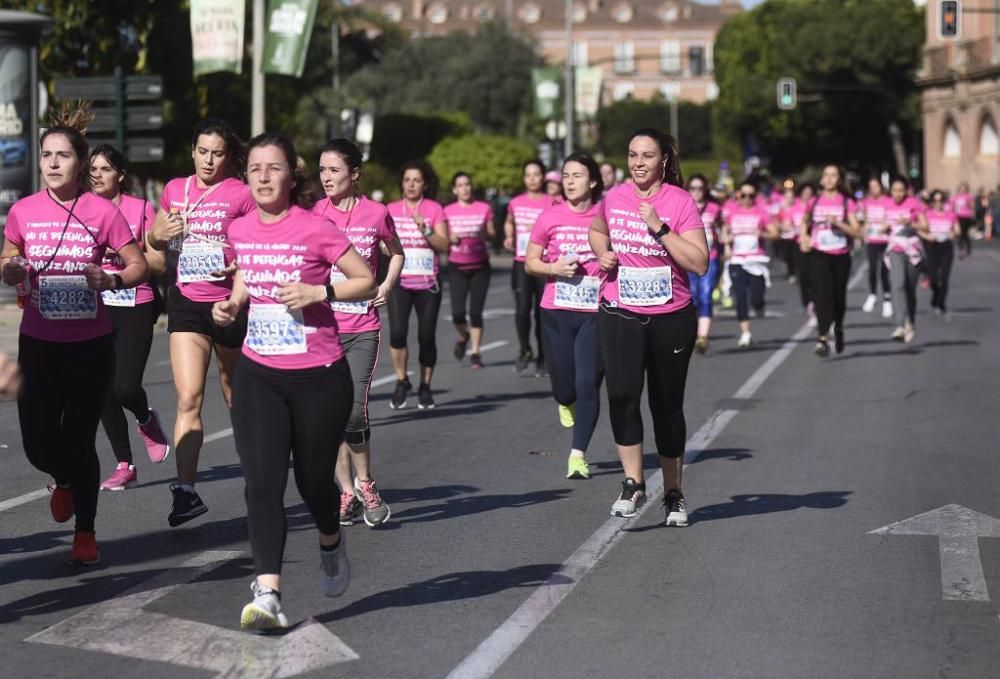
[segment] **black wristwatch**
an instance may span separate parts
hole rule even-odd
[[[111,274],[114,284],[112,290],[118,291],[124,289],[124,282],[122,277],[119,274],[115,273]]]
[[[653,236],[658,242],[662,240],[663,237],[672,231],[666,223],[661,223],[661,227],[660,230],[654,233]]]
[[[336,300],[335,290],[332,284],[327,283],[325,286],[326,294],[326,301],[331,302]]]

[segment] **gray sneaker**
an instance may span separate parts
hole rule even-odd
[[[350,581],[350,565],[346,553],[345,541],[346,537],[343,531],[340,531],[340,540],[335,550],[331,551],[320,550],[321,562],[321,587],[325,595],[329,597],[340,597],[346,590]]]
[[[363,514],[365,523],[371,528],[375,528],[387,522],[391,516],[391,509],[382,499],[374,480],[365,480],[355,479],[354,486],[355,495],[364,508]]]
[[[266,631],[286,628],[288,624],[286,617],[281,611],[280,593],[268,587],[260,585],[254,580],[251,584],[250,588],[254,595],[254,600],[243,607],[240,622],[242,630],[249,630]]]
[[[666,515],[665,518],[665,526],[670,527],[688,527],[688,516],[686,508],[686,503],[682,492],[672,488],[666,495],[663,502]]]
[[[624,518],[631,518],[635,516],[646,500],[645,484],[640,484],[631,478],[626,478],[622,483],[622,491],[618,498],[613,504],[611,511],[612,516]]]

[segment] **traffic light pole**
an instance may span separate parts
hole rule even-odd
[[[114,84],[115,145],[124,155],[125,151],[126,126],[125,109],[125,83],[122,68],[116,65],[113,72]]]
[[[263,64],[265,24],[265,0],[253,0],[253,37],[252,60],[251,89],[251,135],[255,136],[264,132],[265,125],[264,101],[265,95],[265,77],[262,70]]]

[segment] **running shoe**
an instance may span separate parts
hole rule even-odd
[[[876,305],[877,301],[877,297],[873,294],[869,294],[866,298],[862,306],[862,311],[865,313],[871,313],[874,309]]]
[[[412,388],[412,386],[408,378],[403,380],[397,380],[396,386],[393,393],[390,404],[390,408],[397,410],[405,408],[407,404],[407,397]]]
[[[695,344],[695,348],[696,352],[703,355],[706,353],[709,346],[709,337],[697,337]]]
[[[183,489],[178,483],[170,484],[170,490],[173,494],[173,500],[172,509],[168,517],[168,522],[171,527],[177,527],[207,512],[207,507],[196,492]]]
[[[611,511],[612,516],[624,518],[633,518],[646,500],[645,488],[645,484],[640,484],[633,479],[629,477],[622,482],[622,491],[612,506]]]
[[[345,535],[341,531],[339,542],[334,550],[329,551],[320,549],[321,562],[320,575],[322,592],[329,597],[339,597],[345,592],[349,584],[351,575],[349,562],[346,554]]]
[[[287,619],[281,610],[280,593],[276,590],[258,584],[255,579],[251,584],[250,588],[254,596],[253,601],[244,606],[241,613],[240,624],[242,630],[268,631],[286,628],[288,624]]]
[[[549,376],[549,374],[543,359],[539,358],[536,363],[536,367],[534,375],[537,378],[545,378]]]
[[[472,354],[470,357],[470,364],[472,368],[480,369],[484,367],[482,359],[480,354]]]
[[[747,332],[742,332],[738,340],[737,346],[741,348],[747,348],[751,346],[752,336],[750,332],[746,331]]]
[[[766,311],[764,307],[754,308],[754,314],[756,318],[764,318],[766,315]]]
[[[834,329],[834,350],[837,355],[843,354],[845,348],[845,344],[844,331],[841,329]]]
[[[374,480],[365,480],[355,479],[354,490],[357,497],[363,506],[363,513],[365,524],[371,528],[376,528],[389,521],[391,514],[391,509],[382,499]]]
[[[454,347],[454,356],[457,361],[461,362],[465,358],[469,337],[465,336],[464,338],[457,341]]]
[[[51,485],[47,487],[51,494],[50,503],[50,509],[53,519],[59,523],[64,523],[68,521],[72,518],[75,512],[73,497],[69,486]]]
[[[566,428],[572,428],[575,424],[575,404],[566,405],[558,404],[558,412],[560,424]]]
[[[137,430],[146,448],[150,460],[155,464],[161,463],[168,457],[170,450],[169,440],[163,430],[160,421],[158,414],[155,410],[150,408],[146,424],[137,424]]]
[[[711,295],[711,298],[714,303],[718,303],[721,299],[721,290],[718,288],[714,288]]]
[[[670,527],[686,527],[689,525],[685,499],[682,492],[672,488],[667,494],[663,502],[666,514],[665,521],[665,526]]]
[[[905,336],[905,330],[901,325],[895,329],[891,335],[891,339],[895,341],[902,342]]]
[[[585,480],[590,478],[589,466],[584,457],[569,456],[567,466],[567,479],[581,479]]]
[[[354,520],[358,518],[361,514],[363,506],[360,500],[354,492],[350,491],[345,491],[340,494],[340,515],[339,522],[341,526],[350,526],[354,524]]]
[[[814,347],[814,353],[818,356],[822,358],[829,356],[830,350],[829,344],[827,340],[823,339],[818,339]]]
[[[435,408],[435,403],[432,397],[430,386],[429,384],[422,384],[419,386],[418,399],[418,408],[422,410]]]
[[[135,466],[125,462],[120,462],[110,477],[103,482],[100,486],[100,490],[113,491],[117,491],[137,487],[137,472]]]
[[[891,318],[893,315],[893,306],[891,301],[885,300],[882,304],[882,318]]]
[[[77,565],[91,565],[100,564],[101,558],[94,532],[76,531],[70,557],[70,563]]]
[[[734,305],[734,301],[731,296],[724,296],[721,301],[722,307],[725,309],[731,309]]]
[[[915,329],[911,326],[905,326],[904,329],[903,338],[903,342],[908,344],[912,342],[915,336]]]
[[[533,353],[529,350],[520,353],[515,362],[514,370],[518,373],[524,372],[533,360],[534,358]]]

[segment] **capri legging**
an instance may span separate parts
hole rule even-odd
[[[525,263],[514,261],[512,269],[512,286],[515,297],[515,325],[521,353],[527,353],[531,352],[530,335],[532,316],[534,317],[536,339],[539,350],[538,357],[539,362],[543,359],[544,355],[541,333],[540,304],[543,293],[545,280],[539,277],[527,274],[525,270]]]
[[[883,298],[887,300],[891,298],[891,284],[889,270],[884,261],[887,245],[886,243],[868,243],[866,246],[869,266],[868,275],[869,288],[870,294],[875,295],[878,293],[878,285],[881,281],[881,286]]]
[[[152,343],[155,318],[155,303],[151,302],[131,307],[105,307],[112,325],[115,357],[114,375],[111,388],[108,393],[101,418],[103,426],[117,461],[132,464],[133,460],[127,423],[123,408],[127,409],[140,421],[145,421],[149,414],[148,396],[141,385]]]
[[[354,387],[353,407],[346,427],[345,438],[346,442],[352,445],[361,445],[370,439],[368,404],[371,381],[378,359],[380,344],[380,330],[359,333],[341,334],[340,338],[350,370]]]
[[[672,314],[640,315],[602,305],[598,317],[599,351],[606,382],[612,430],[616,443],[622,446],[637,445],[643,443],[643,425],[640,405],[644,382],[648,382],[648,402],[651,410],[658,455],[669,458],[683,457],[686,438],[686,424],[684,414],[684,395],[689,362],[696,337],[697,321],[693,304]]]
[[[827,336],[832,323],[836,331],[842,331],[846,310],[848,281],[851,267],[851,254],[832,255],[813,250],[810,255],[812,293],[817,321],[818,336]]]
[[[466,299],[469,303],[469,314],[468,323],[475,328],[482,328],[484,324],[483,319],[483,312],[489,287],[491,272],[488,262],[479,268],[473,269],[463,269],[456,267],[451,267],[449,276],[452,317],[455,324],[466,324]]]
[[[347,362],[343,359],[325,367],[297,370],[280,370],[263,366],[241,355],[234,378],[232,418],[235,443],[245,478],[249,537],[257,574],[280,574],[287,530],[284,503],[289,458],[291,454],[296,485],[320,533],[334,536],[339,530],[339,491],[334,480],[336,460],[353,401],[353,387]]]
[[[689,273],[688,275],[692,298],[697,310],[698,316],[704,318],[711,318],[713,314],[712,294],[717,284],[720,270],[720,259],[711,257],[706,274],[700,276],[694,273]]]
[[[555,400],[564,406],[575,405],[575,419],[572,448],[581,451],[587,450],[598,420],[600,409],[600,392],[601,378],[597,347],[597,314],[577,311],[543,309],[541,313],[542,325],[542,336],[548,361],[549,373]]]
[[[394,349],[406,349],[411,309],[416,309],[418,326],[419,362],[421,367],[432,368],[436,365],[437,356],[436,335],[438,318],[442,299],[442,295],[439,289],[419,291],[415,291],[400,287],[394,291],[389,300],[390,346]]]

